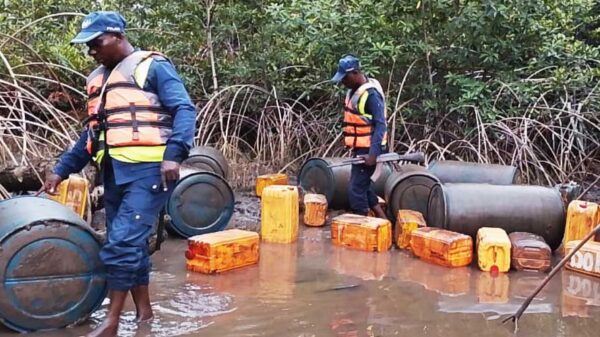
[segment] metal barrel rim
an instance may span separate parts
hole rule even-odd
[[[177,182],[166,204],[166,212],[170,219],[167,224],[168,228],[180,236],[187,238],[197,235],[218,231],[224,229],[228,224],[233,214],[235,201],[235,196],[228,182],[221,176],[212,172],[206,171],[200,171],[188,175]],[[204,184],[202,193],[192,193],[188,195],[183,195],[197,184]],[[205,219],[208,215],[208,225],[204,222],[198,220]],[[187,202],[183,200],[186,196],[191,198]],[[198,211],[203,211],[201,215],[197,214]],[[190,213],[195,214],[191,217]]]

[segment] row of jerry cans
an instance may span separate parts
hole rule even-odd
[[[195,236],[188,239],[188,248],[185,253],[188,270],[206,273],[220,272],[249,265],[258,262],[260,240],[273,243],[291,243],[297,241],[299,228],[299,192],[297,186],[283,185],[269,185],[261,190],[261,227],[260,236],[253,232],[237,230],[231,230]],[[331,234],[333,244],[368,251],[387,251],[392,245],[392,226],[388,220],[350,214],[344,214],[332,219]],[[305,195],[305,215],[319,223],[323,221],[327,208],[322,199],[317,195]]]
[[[473,241],[470,236],[437,228],[427,227],[425,220],[419,212],[408,210],[400,210],[397,217],[396,228],[396,241],[399,248],[404,249],[409,249],[418,257],[428,262],[448,267],[459,267],[471,264],[473,257]],[[482,227],[477,231],[476,246],[478,266],[483,271],[507,272],[511,266],[518,270],[528,270],[545,271],[549,269],[551,261],[551,250],[541,237],[530,233],[516,232],[508,236],[503,229]]]

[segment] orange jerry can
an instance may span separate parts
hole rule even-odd
[[[476,243],[477,249],[478,266],[482,271],[503,272],[507,272],[510,270],[511,260],[511,243],[509,238],[505,231],[500,228],[483,227],[478,230]]]
[[[600,277],[600,242],[588,241],[575,253],[566,265],[567,269],[570,269],[579,272],[597,277]],[[579,240],[568,242],[565,247],[568,255],[580,242]]]
[[[263,191],[265,187],[273,185],[288,185],[288,175],[280,173],[276,173],[274,174],[261,175],[256,178],[256,182],[255,189],[256,196],[261,197]]]
[[[423,260],[432,263],[448,267],[461,267],[471,264],[473,255],[473,242],[470,236],[442,229],[430,227],[422,227],[411,232],[410,246],[414,254]]]
[[[267,187],[262,191],[261,210],[261,237],[263,241],[278,243],[288,243],[295,242],[298,236],[299,218],[299,192],[297,186],[283,185],[272,185]]]
[[[514,232],[508,235],[511,242],[511,266],[516,270],[539,271],[545,272],[549,270],[551,266],[551,257],[552,253],[551,249],[541,236],[534,234],[523,232]]]
[[[586,235],[590,233],[600,221],[600,208],[598,204],[591,202],[577,200],[573,200],[568,207],[566,225],[563,240],[563,245],[566,249],[566,244],[570,241],[579,240],[583,239]],[[600,239],[596,234],[596,240]]]
[[[411,232],[418,228],[426,227],[426,223],[423,216],[420,212],[412,210],[405,210],[403,209],[398,211],[397,216],[395,227],[396,242],[397,246],[401,249],[410,249],[410,236]]]
[[[217,273],[257,263],[259,256],[259,238],[258,233],[236,229],[222,231],[189,237],[188,242],[188,248],[185,253],[187,270],[208,274],[213,273]]]
[[[321,226],[325,225],[326,220],[327,216],[328,204],[327,200],[325,196],[321,194],[315,194],[309,193],[304,195],[304,224],[308,226]]]
[[[351,214],[342,214],[332,219],[331,230],[331,237],[333,244],[366,251],[375,251],[379,252],[389,250],[392,242],[392,232],[390,220]]]
[[[68,179],[62,181],[58,186],[57,195],[48,195],[49,199],[51,199],[67,206],[82,218],[86,215],[88,205],[89,185],[86,178],[76,175],[70,175]]]

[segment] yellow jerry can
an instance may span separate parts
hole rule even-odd
[[[261,210],[261,237],[263,241],[278,243],[288,243],[295,242],[298,236],[299,218],[299,205],[298,201],[299,193],[297,186],[283,185],[272,185],[267,187],[262,191]]]
[[[48,195],[48,198],[63,204],[68,207],[81,217],[84,218],[87,212],[89,192],[89,185],[87,179],[78,175],[69,175],[69,178],[62,181],[57,188],[57,195]]]
[[[511,263],[511,242],[507,234],[503,229],[499,228],[482,227],[478,230],[476,243],[477,249],[478,266],[483,271],[502,272],[504,273],[509,271]]]

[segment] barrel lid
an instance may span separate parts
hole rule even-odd
[[[391,212],[390,216],[395,220],[397,215],[398,210],[403,209],[418,211],[427,219],[427,210],[429,197],[432,189],[435,184],[440,183],[436,177],[429,173],[421,171],[404,172],[392,173],[386,183],[386,191],[385,193],[388,206]]]
[[[207,146],[197,146],[190,149],[189,158],[196,157],[203,157],[213,162],[217,165],[219,169],[218,171],[214,170],[212,172],[219,174],[219,171],[222,172],[221,176],[227,179],[229,174],[229,166],[228,162],[223,153],[215,148]]]
[[[8,327],[21,332],[65,327],[89,315],[101,305],[107,290],[103,266],[99,257],[100,243],[91,230],[84,225],[71,223],[70,214],[71,210],[63,205],[50,200],[45,201],[41,198],[23,197],[31,200],[5,200],[0,207],[0,222],[5,221],[12,222],[10,231],[5,233],[0,240],[0,321]],[[33,212],[28,208],[29,213],[38,213],[39,220],[30,220],[34,217],[16,216],[12,218],[5,217],[7,204],[14,206],[10,213],[16,214],[14,207],[22,208],[32,203],[45,205],[53,211],[40,209]],[[51,215],[49,219],[43,219],[44,215],[39,214]],[[61,210],[66,215],[61,219]]]
[[[196,235],[219,231],[225,228],[229,222],[233,213],[234,207],[234,194],[227,182],[219,175],[209,172],[198,172],[189,175],[179,181],[174,188],[172,193],[167,202],[166,211],[171,219],[169,223],[169,228],[173,230],[178,234],[186,238]]]
[[[216,160],[209,156],[203,155],[195,155],[188,158],[181,163],[180,172],[180,176],[186,176],[193,172],[206,171],[214,173],[223,177],[226,176],[224,171],[220,164]]]
[[[312,193],[325,195],[329,204],[331,204],[333,200],[335,191],[335,178],[332,169],[328,167],[329,162],[321,158],[309,158],[303,165],[298,176],[298,181],[300,186],[305,193]]]
[[[427,222],[429,226],[434,227],[443,228],[447,228],[447,203],[446,196],[444,192],[444,186],[440,183],[432,187],[430,196],[428,202],[428,213]]]

